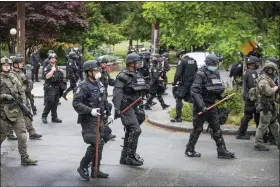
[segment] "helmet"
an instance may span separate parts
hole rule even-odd
[[[180,50],[176,52],[176,57],[179,58],[179,56],[185,54],[187,52]]]
[[[127,66],[132,63],[136,64],[134,63],[139,62],[141,61],[141,59],[139,55],[135,53],[130,53],[132,54],[128,54],[126,58],[126,64]]]
[[[20,56],[17,56],[12,59],[13,63],[20,63],[23,59],[23,57],[19,55]]]
[[[280,60],[276,59],[278,58],[273,57],[269,57],[266,59],[266,63],[270,62],[275,63],[278,67],[280,64]]]
[[[247,61],[247,64],[256,64],[260,62],[260,59],[258,57],[254,56],[250,56]]]
[[[168,58],[169,56],[168,52],[164,52],[162,55],[163,57]]]
[[[218,64],[219,60],[218,56],[214,54],[208,54],[206,57],[205,61],[206,65],[214,65]]]
[[[275,63],[271,62],[267,62],[267,64],[266,62],[263,68],[263,69],[267,69],[272,68],[276,70],[278,69],[277,65]]]
[[[5,57],[1,58],[1,64],[7,64],[5,63],[12,64],[12,62],[9,58]]]
[[[157,63],[160,57],[160,55],[155,53],[151,55],[151,60],[153,63]]]
[[[69,52],[68,57],[70,59],[74,59],[78,58],[77,54],[74,52]]]
[[[52,50],[50,50],[47,52],[47,56],[49,56],[51,54],[56,53]]]
[[[106,57],[102,56],[98,58],[98,63],[102,64],[100,63],[106,63],[106,65],[109,61],[110,60]]]
[[[98,65],[96,60],[89,60],[87,61],[83,64],[83,68],[84,72],[89,71],[94,69],[99,70]]]
[[[55,58],[57,59],[57,55],[55,53],[51,53],[50,55],[49,53],[48,59]]]

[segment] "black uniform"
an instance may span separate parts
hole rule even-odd
[[[81,81],[83,81],[84,80],[83,75],[83,66],[84,62],[81,54],[79,52],[79,56],[77,60],[78,71],[78,75]]]
[[[78,67],[76,63],[76,60],[78,59],[72,58],[69,57],[69,58],[66,65],[67,79],[70,80],[70,87],[66,89],[64,93],[63,92],[63,97],[66,101],[67,99],[66,97],[69,92],[73,90],[77,87],[77,82],[79,78],[78,74],[79,72]]]
[[[136,151],[139,137],[141,133],[140,123],[141,125],[145,119],[145,113],[143,109],[139,108],[138,104],[133,106],[125,113],[121,117],[122,124],[124,125],[126,131],[124,140],[124,144],[123,149],[121,155],[120,164],[126,164],[138,166],[142,165],[143,161],[136,155]],[[120,115],[120,111],[121,111],[138,98],[140,97],[140,92],[148,89],[147,85],[146,85],[142,76],[136,71],[135,73],[128,70],[127,67],[120,72],[116,78],[114,86],[113,97],[113,102],[115,109],[115,115]]]
[[[39,81],[38,77],[39,69],[41,64],[40,63],[40,57],[38,53],[32,53],[30,56],[30,63],[33,67],[32,72],[32,81],[34,81],[34,78],[38,83]]]
[[[98,170],[100,167],[100,162],[102,158],[102,154],[104,143],[102,136],[103,132],[103,121],[102,119],[106,110],[104,103],[102,99],[102,94],[100,91],[100,85],[98,81],[91,82],[86,80],[79,84],[77,90],[74,95],[73,102],[73,106],[75,110],[78,114],[78,119],[77,123],[81,125],[82,129],[82,133],[83,139],[86,144],[90,144],[88,147],[86,152],[80,163],[80,169],[87,171],[90,163],[94,160],[94,163],[92,163],[92,172],[91,174],[93,178],[95,164],[98,164]],[[99,132],[100,130],[99,145],[98,150],[96,150],[96,129],[97,121],[97,117],[91,116],[91,112],[93,108],[100,108],[101,119],[100,122],[100,127]],[[98,163],[95,163],[95,159],[94,159],[96,151],[98,151]]]
[[[238,80],[238,79],[242,79],[243,73],[243,63],[241,60],[238,64],[235,64],[231,67],[230,71],[230,75],[229,76],[230,78],[233,77],[233,80],[232,85],[236,85],[241,87],[242,85],[242,80]]]
[[[165,89],[163,81],[161,81],[159,80],[160,76],[160,74],[157,61],[153,61],[153,65],[152,65],[149,70],[150,84],[149,82],[150,88],[150,95],[145,105],[145,109],[146,109],[150,110],[151,108],[150,107],[154,98],[157,97],[157,98],[161,104],[162,108],[164,109],[170,106],[168,105],[166,105],[162,97],[162,93],[163,94]]]
[[[166,89],[168,81],[167,73],[170,69],[169,63],[168,62],[168,58],[164,56],[162,57],[162,61],[159,65],[159,67],[161,71],[161,77],[164,81],[164,85]]]
[[[52,121],[61,123],[62,121],[57,118],[57,107],[59,102],[59,98],[61,97],[63,92],[65,89],[64,77],[63,72],[61,72],[56,66],[56,71],[54,72],[52,77],[48,79],[46,79],[46,75],[51,71],[53,65],[49,64],[45,67],[44,72],[45,80],[44,89],[44,93],[46,101],[45,102],[45,107],[42,114],[42,119],[44,123],[47,123],[47,119],[46,119],[50,111],[51,111]]]
[[[190,93],[190,89],[193,82],[194,77],[198,69],[197,64],[197,62],[192,58],[188,56],[185,56],[184,58],[180,60],[177,66],[176,71],[175,78],[174,76],[173,87],[178,81],[179,83],[178,87],[174,93],[174,96],[176,100],[176,115],[174,120],[171,120],[171,122],[181,121],[183,103],[182,102],[183,98],[186,101],[190,102],[191,100]]]
[[[243,94],[243,98],[245,102],[244,111],[244,115],[241,121],[241,123],[237,137],[240,136],[245,136],[248,127],[248,123],[254,118],[254,120],[256,124],[258,127],[260,114],[256,112],[256,109],[255,102],[250,101],[248,98],[248,93],[251,88],[255,87],[255,83],[254,82],[257,77],[258,77],[258,73],[255,71],[257,70],[247,69],[245,74],[243,78],[243,87],[244,91]]]
[[[49,58],[47,57],[44,61],[42,70],[43,69],[44,70],[47,65],[48,67],[49,63]],[[45,80],[44,71],[42,71],[42,79]]]
[[[226,149],[225,144],[220,127],[220,123],[219,118],[217,107],[215,107],[209,110],[205,109],[207,108],[215,103],[216,99],[222,99],[222,95],[225,90],[225,87],[221,80],[220,75],[218,71],[211,71],[205,66],[198,71],[194,79],[193,84],[191,88],[191,95],[194,101],[193,104],[193,126],[194,128],[190,135],[190,137],[185,154],[191,157],[200,157],[200,153],[196,153],[194,149],[195,149],[195,145],[200,135],[203,130],[203,125],[206,120],[209,124],[210,129],[211,128],[213,133],[213,137],[216,143],[218,152],[218,157],[225,156],[231,158],[233,157],[233,153],[228,152]],[[201,116],[197,114],[202,111],[204,112]]]
[[[114,79],[111,79],[109,73],[107,71],[103,70],[102,71],[100,80],[102,87],[101,91],[103,95],[104,96],[102,96],[106,106],[107,106],[108,111],[112,112],[111,111],[112,107],[112,104],[108,102],[108,86],[114,86]],[[111,139],[116,137],[110,133],[112,133],[111,127],[110,129],[109,125],[105,125],[104,127],[104,131],[103,138],[105,142],[105,143]],[[107,114],[104,118],[104,124],[108,123],[108,117],[111,116]]]

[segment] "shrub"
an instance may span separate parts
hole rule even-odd
[[[243,97],[242,96],[241,90],[237,89],[238,88],[235,88],[231,89],[227,89],[224,93],[224,95],[229,95],[233,93],[236,93],[230,99],[218,105],[218,107],[223,108],[227,108],[232,110],[230,114],[226,123],[227,124],[236,125],[240,125],[241,118],[243,117],[244,105]],[[192,104],[184,102],[183,101],[182,118],[185,121],[191,122],[192,120]],[[174,118],[176,114],[176,110],[175,108],[171,108],[171,109],[169,112],[171,118]],[[250,125],[254,124],[252,120],[250,123]]]

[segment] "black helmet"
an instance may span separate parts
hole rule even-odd
[[[90,60],[86,61],[83,65],[83,69],[85,73],[86,72],[90,70],[99,70],[98,65],[96,60]]]
[[[19,55],[17,56],[16,56],[12,59],[13,63],[18,63],[22,62],[23,58],[23,57]]]
[[[260,59],[258,57],[254,56],[250,56],[247,61],[247,64],[256,64],[260,62]]]
[[[55,58],[57,59],[57,55],[55,53],[51,53],[50,55],[49,53],[48,59]]]
[[[128,54],[126,58],[126,64],[127,66],[132,63],[136,64],[134,63],[139,62],[141,61],[141,59],[139,55],[135,53],[130,53],[132,54]]]
[[[47,53],[48,57],[50,54],[56,53],[52,50],[49,50]]]
[[[219,57],[217,55],[213,54],[208,54],[206,57],[205,61],[206,65],[215,65],[219,63]]]
[[[179,56],[185,54],[187,52],[180,50],[176,52],[176,57],[179,58]]]
[[[76,53],[74,52],[69,52],[68,57],[70,59],[77,59],[78,57]]]
[[[156,53],[155,53],[151,55],[151,60],[153,63],[157,63],[160,57],[160,55]]]
[[[169,57],[169,53],[168,52],[164,52],[162,55],[163,57],[168,58]]]

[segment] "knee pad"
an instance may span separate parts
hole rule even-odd
[[[222,131],[220,130],[216,131],[218,132],[213,132],[213,138],[220,138],[222,134]]]

